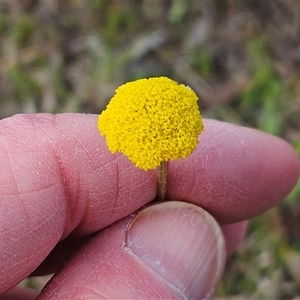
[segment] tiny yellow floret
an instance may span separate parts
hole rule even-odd
[[[101,134],[105,136],[108,148],[113,154],[117,151],[124,154],[138,167],[145,170],[154,169],[159,166],[162,162],[174,159],[180,159],[185,158],[193,152],[198,143],[198,135],[202,132],[204,127],[197,103],[198,97],[189,87],[178,83],[166,77],[154,77],[156,78],[142,79],[127,83],[117,88],[115,94],[106,108],[100,115],[98,121],[98,128]]]

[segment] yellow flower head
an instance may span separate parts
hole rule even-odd
[[[198,144],[198,136],[203,130],[203,124],[197,103],[198,97],[190,88],[165,77],[159,77],[157,78],[142,79],[127,83],[119,87],[107,107],[100,115],[98,121],[98,128],[101,134],[105,136],[108,148],[113,154],[117,151],[121,152],[127,156],[137,167],[146,170],[155,168],[165,161],[173,159],[181,159],[186,157],[192,153]]]

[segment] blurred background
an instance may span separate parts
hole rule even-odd
[[[6,1],[0,0],[0,119],[19,113],[47,112],[52,113],[71,112],[100,113],[114,93],[115,88],[125,82],[143,77],[165,75],[190,86],[200,97],[200,105],[203,116],[259,129],[281,137],[290,143],[300,153],[300,1],[260,0],[253,1],[233,0],[190,1],[180,0],[159,1],[149,0],[132,1],[94,0],[86,1],[32,0]],[[300,289],[300,183],[282,204],[250,222],[246,238],[237,251],[229,258],[224,276],[214,299],[299,299]],[[34,278],[25,281],[21,284],[34,288],[41,288],[46,278]]]

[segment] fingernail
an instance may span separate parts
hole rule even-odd
[[[193,299],[206,298],[212,294],[224,268],[225,254],[225,245],[222,233],[216,221],[206,211],[195,205],[181,202],[170,201],[151,206],[139,212],[128,229],[126,240],[126,245],[137,258],[141,260],[149,267],[170,284],[176,291],[181,293],[184,298]]]

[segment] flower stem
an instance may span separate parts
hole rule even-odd
[[[158,201],[164,201],[166,197],[167,183],[167,163],[165,160],[163,163],[162,161],[159,167],[158,182]]]

